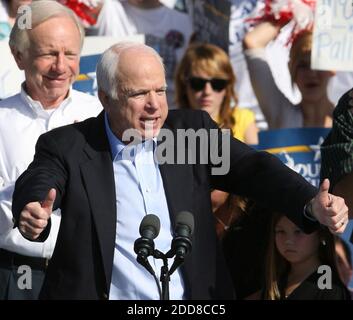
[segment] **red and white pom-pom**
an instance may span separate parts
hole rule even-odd
[[[264,14],[263,17],[259,17],[259,20],[273,20],[278,22],[282,24],[284,24],[290,21],[293,17],[293,15],[291,9],[291,0],[265,0]]]
[[[292,33],[290,38],[288,42],[292,42],[296,35],[300,33],[305,30],[311,30],[314,22],[314,12],[315,8],[316,0],[265,0],[263,9],[260,16],[250,19],[254,22],[269,21],[274,21],[282,25],[287,23],[292,20],[294,21],[294,25]]]
[[[80,19],[85,27],[89,26],[90,25],[94,25],[97,21],[97,14],[96,9],[103,0],[59,0],[59,2],[74,11],[75,13]]]
[[[293,14],[293,18],[295,21],[299,30],[300,31],[306,29],[311,29],[313,25],[314,21],[314,12],[315,8],[316,0],[291,0],[291,5]]]

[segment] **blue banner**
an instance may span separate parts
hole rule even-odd
[[[304,177],[310,183],[317,187],[319,186],[320,178],[320,171],[321,161],[320,146],[329,132],[330,129],[326,128],[293,128],[289,129],[281,129],[265,131],[261,131],[259,134],[259,145],[255,147],[259,150],[264,150],[276,156],[289,167]]]
[[[87,93],[93,95],[97,96],[96,70],[96,66],[100,57],[100,54],[90,55],[82,56],[80,60],[80,74],[76,80],[73,85],[73,89]]]

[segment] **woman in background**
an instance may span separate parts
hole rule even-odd
[[[296,105],[291,102],[281,91],[276,84],[266,57],[266,53],[265,49],[268,44],[277,37],[282,27],[281,23],[265,21],[258,24],[249,32],[245,36],[243,42],[245,55],[252,85],[260,107],[265,117],[270,129],[310,127],[332,127],[332,113],[334,109],[333,103],[329,100],[327,87],[330,79],[335,73],[332,71],[311,70],[312,31],[303,31],[295,37],[290,49],[288,65],[292,83],[297,85],[302,97],[300,103]]]
[[[237,96],[234,89],[236,79],[228,55],[220,48],[214,45],[201,43],[193,43],[187,49],[177,68],[175,79],[176,103],[179,108],[196,109],[200,109],[208,112],[212,119],[223,129],[229,129],[234,137],[248,144],[258,144],[258,139],[257,134],[258,130],[255,123],[255,116],[252,111],[237,106]],[[240,211],[234,197],[224,192],[218,190],[214,190],[211,195],[213,211],[217,220],[216,228],[219,238],[228,229]]]
[[[228,56],[222,49],[214,45],[201,43],[192,44],[185,53],[177,69],[175,80],[176,94],[176,103],[179,108],[201,109],[208,112],[213,120],[216,121],[221,128],[230,129],[234,137],[248,144],[257,144],[257,129],[254,114],[249,110],[237,107],[237,96],[234,89],[236,79]]]

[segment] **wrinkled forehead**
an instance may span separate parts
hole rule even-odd
[[[120,55],[118,66],[117,66],[120,77],[128,77],[126,78],[142,76],[148,73],[161,73],[165,76],[164,66],[159,58],[154,54],[150,52],[133,48],[124,50]]]
[[[138,52],[136,57],[132,52],[125,52],[123,56],[120,55],[118,71],[118,85],[122,91],[133,89],[136,90],[145,89],[143,90],[161,88],[166,86],[166,80],[164,68],[161,62],[156,55],[147,53],[146,54]]]

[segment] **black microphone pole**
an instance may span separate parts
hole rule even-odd
[[[166,255],[160,251],[155,249],[154,253],[154,257],[157,259],[162,259],[163,261],[163,266],[161,267],[161,271],[160,280],[162,285],[161,296],[161,300],[170,300],[169,293],[169,284],[170,278],[168,268],[168,259]]]
[[[174,237],[171,244],[171,249],[165,254],[155,249],[155,258],[163,259],[163,265],[161,269],[161,275],[160,280],[162,284],[162,300],[169,300],[169,288],[170,276],[178,267],[184,263],[185,257],[190,251],[191,253],[192,245],[191,238],[193,233],[194,227],[194,217],[190,212],[186,211],[182,211],[176,215],[175,224],[175,228]],[[172,265],[170,270],[168,272],[168,258],[174,257],[175,255],[174,261]]]

